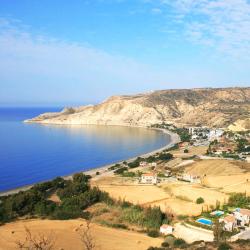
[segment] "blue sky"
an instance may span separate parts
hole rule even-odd
[[[91,0],[53,1],[45,0],[41,1],[35,0],[0,0],[0,105],[30,106],[35,105],[75,105],[99,102],[111,95],[145,92],[158,89],[207,87],[249,86],[250,70],[250,2],[246,0]]]

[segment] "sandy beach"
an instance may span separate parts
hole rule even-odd
[[[165,129],[155,128],[147,128],[149,129],[156,130],[169,135],[170,139],[169,143],[165,145],[165,146],[150,152],[125,160],[128,163],[133,161],[138,157],[140,157],[145,158],[155,154],[164,150],[170,148],[175,145],[175,144],[180,142],[180,139],[178,135],[172,132]],[[102,166],[85,171],[77,171],[88,175],[95,176],[96,176],[96,172],[99,172],[98,178],[108,176],[112,174],[112,171],[108,171],[108,168],[116,164],[120,164],[124,161],[119,161],[121,162],[118,162]],[[34,184],[21,187],[5,191],[4,192],[0,192],[0,196],[4,196],[13,194],[17,193],[21,191],[25,191],[31,188],[34,185],[38,183],[34,183]],[[72,177],[75,173],[70,174],[72,175],[62,176],[62,178],[67,179],[71,179]],[[46,180],[42,182],[49,181],[50,180]]]

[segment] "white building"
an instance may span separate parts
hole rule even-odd
[[[178,177],[179,180],[181,180],[193,183],[200,183],[200,179],[199,176],[189,174],[185,173]]]
[[[219,220],[220,222],[224,222],[224,229],[227,231],[233,232],[231,231],[235,230],[233,229],[237,227],[237,223],[236,219],[233,215],[229,215],[225,217],[224,218]]]
[[[214,129],[210,130],[210,131],[208,135],[208,140],[211,141],[217,140],[223,135],[224,131],[221,129]]]
[[[142,174],[140,179],[140,183],[147,184],[157,184],[157,175],[153,173],[144,173],[146,174]]]
[[[160,233],[165,235],[172,234],[174,230],[172,226],[165,224],[163,224],[160,228]]]
[[[147,162],[143,161],[141,163],[140,161],[140,166],[145,167],[147,164]]]
[[[151,165],[152,167],[156,167],[157,165],[157,163],[156,162],[152,162]]]
[[[233,212],[235,213],[233,213],[237,221],[237,225],[242,226],[248,225],[250,221],[250,210],[248,209],[244,209],[238,208]]]

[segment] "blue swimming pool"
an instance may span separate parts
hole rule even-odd
[[[200,219],[196,220],[197,222],[205,225],[211,226],[212,225],[212,221],[208,219],[202,218],[198,218]]]

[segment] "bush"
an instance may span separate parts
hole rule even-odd
[[[137,161],[134,161],[130,163],[128,163],[129,168],[134,168],[139,167],[140,163],[140,162],[136,160]]]
[[[174,241],[174,245],[175,247],[179,247],[185,245],[186,244],[185,240],[184,240],[180,238],[179,238]]]
[[[159,237],[159,232],[156,230],[152,230],[148,231],[147,235],[151,237],[155,238]]]
[[[161,153],[158,157],[158,159],[163,161],[167,161],[173,158],[173,155],[170,153]]]
[[[225,242],[223,243],[221,243],[218,248],[218,250],[228,250],[232,249],[230,245]]]
[[[169,247],[169,243],[168,242],[164,242],[160,245],[163,247]]]
[[[240,207],[246,207],[250,205],[250,196],[248,196],[244,193],[234,193],[232,194],[231,194],[229,198],[228,203],[229,206]]]
[[[196,202],[197,204],[201,204],[204,203],[204,199],[202,197],[198,197],[200,198],[197,198]]]
[[[122,176],[125,177],[134,177],[137,175],[133,172],[130,172],[126,171],[122,173]]]
[[[97,170],[96,175],[100,175],[100,172],[98,171]]]
[[[188,149],[184,149],[184,153],[188,153],[190,151]]]
[[[128,168],[126,167],[121,167],[123,168],[119,168],[113,172],[115,173],[113,174],[124,174],[122,173],[128,170]]]

